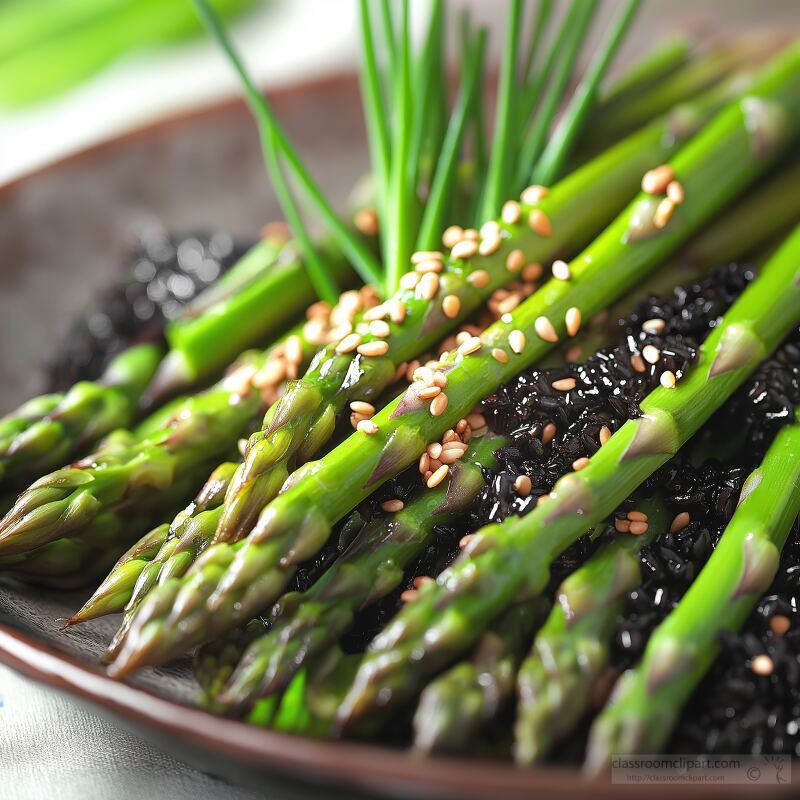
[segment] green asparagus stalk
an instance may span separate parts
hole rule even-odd
[[[540,597],[531,602],[523,602],[510,609],[479,639],[472,657],[455,665],[428,685],[422,694],[414,718],[414,748],[424,752],[459,752],[469,745],[487,723],[494,720],[513,695],[517,669],[535,627],[541,618],[544,605]]]
[[[415,693],[424,681],[472,644],[492,618],[522,595],[537,595],[546,586],[550,562],[579,536],[609,515],[643,480],[673,456],[800,319],[800,231],[799,227],[723,318],[701,347],[698,362],[675,387],[660,387],[649,394],[641,404],[642,417],[626,422],[596,453],[585,468],[560,478],[548,498],[525,517],[508,519],[504,524],[487,526],[473,536],[461,559],[434,582],[421,588],[417,600],[405,607],[372,643],[338,715],[339,727],[351,727],[379,707],[387,710]]]
[[[216,468],[193,502],[175,517],[171,524],[161,524],[150,531],[121,556],[107,577],[80,610],[68,620],[68,625],[84,622],[104,615],[123,611],[131,600],[136,588],[142,583],[155,582],[168,553],[172,555],[179,540],[184,537],[193,520],[205,512],[219,507],[237,464],[233,462],[225,462]]]
[[[317,357],[311,368],[266,415],[264,428],[250,438],[243,465],[230,490],[216,540],[233,542],[248,534],[262,508],[274,497],[266,485],[280,486],[284,481],[275,478],[276,471],[285,478],[297,453],[301,462],[309,457],[330,437],[337,412],[352,400],[371,401],[379,395],[395,375],[398,366],[424,352],[469,316],[495,291],[518,276],[506,267],[510,252],[520,251],[528,262],[539,262],[573,250],[603,226],[629,199],[644,171],[670,156],[680,141],[698,130],[728,96],[726,87],[680,108],[635,134],[561,181],[538,203],[522,206],[520,222],[500,224],[504,239],[501,248],[484,256],[478,253],[468,261],[450,256],[438,278],[439,292],[430,300],[417,288],[404,289],[383,304],[385,309],[404,308],[402,321],[388,320],[389,334],[383,337],[370,333],[358,336],[362,346],[389,347],[384,355],[365,357],[356,351],[341,352],[339,345],[331,345]],[[544,237],[526,224],[533,210],[542,212],[549,220],[551,232]],[[452,295],[458,299],[457,313],[444,314],[443,298]],[[488,283],[469,278],[477,269],[488,274]]]
[[[454,463],[446,480],[433,489],[425,488],[399,511],[369,522],[342,554],[307,591],[286,593],[276,604],[269,632],[253,642],[247,650],[225,690],[217,699],[220,704],[238,709],[249,707],[256,699],[285,689],[306,662],[316,657],[339,639],[351,625],[358,610],[389,595],[403,580],[405,569],[421,554],[431,541],[434,526],[452,521],[470,504],[483,484],[481,468],[494,465],[493,453],[506,442],[502,437],[488,436],[482,438]]]
[[[666,510],[662,503],[652,500],[643,502],[637,508],[648,516],[648,530],[641,536],[622,535],[604,546],[582,566],[568,577],[556,591],[556,599],[548,619],[537,634],[530,654],[521,665],[517,681],[519,699],[515,727],[515,759],[521,763],[529,764],[544,758],[553,746],[573,731],[590,704],[592,694],[608,664],[611,637],[617,617],[622,611],[626,597],[641,581],[640,550],[664,532],[669,523]]]
[[[139,399],[156,370],[162,355],[160,347],[153,345],[141,345],[129,349],[112,360],[102,377],[95,382],[84,381],[75,385],[65,395],[49,394],[29,401],[0,420],[0,483],[39,475],[62,464],[81,450],[87,448],[112,430],[129,427],[136,417]]]
[[[587,319],[611,303],[668,256],[779,157],[800,128],[800,92],[796,78],[800,70],[800,47],[795,46],[777,58],[748,96],[730,105],[677,155],[671,164],[685,190],[685,199],[664,228],[656,228],[654,217],[659,200],[648,194],[640,195],[592,245],[569,265],[570,280],[554,279],[470,344],[470,351],[455,352],[441,367],[447,379],[446,404],[438,401],[435,415],[415,384],[373,418],[372,433],[357,432],[318,462],[303,468],[286,491],[265,508],[251,536],[232,546],[223,541],[207,549],[181,583],[165,583],[161,595],[143,604],[111,672],[119,676],[141,665],[161,661],[248,620],[276,598],[293,573],[296,564],[315,554],[329,536],[331,526],[374,489],[412,463],[431,441],[438,441],[446,429],[454,427],[486,393],[504,382],[548,351],[565,329],[567,313],[576,308]]]
[[[668,739],[684,705],[711,665],[719,650],[718,635],[724,630],[738,630],[762,595],[769,587],[779,567],[781,550],[800,511],[800,425],[794,423],[780,432],[761,463],[744,484],[738,507],[712,555],[677,607],[651,635],[641,663],[620,677],[609,703],[593,724],[587,749],[586,770],[596,775],[604,770],[613,754],[658,752]]]

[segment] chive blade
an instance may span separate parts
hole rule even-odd
[[[543,35],[552,13],[553,7],[553,0],[540,0],[535,15],[533,19],[531,32],[528,44],[526,60],[522,73],[523,84],[527,84],[531,79],[533,75],[533,69],[539,47],[540,47]]]

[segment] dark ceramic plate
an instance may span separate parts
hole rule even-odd
[[[88,295],[114,269],[132,228],[150,216],[171,228],[208,226],[250,235],[279,212],[264,180],[256,134],[242,105],[231,102],[163,123],[92,149],[0,189],[0,413],[40,389],[38,367]],[[102,620],[62,632],[58,621],[78,609],[86,595],[49,593],[0,578],[0,660],[30,677],[76,696],[201,769],[262,788],[290,786],[302,794],[305,784],[324,785],[327,796],[522,797],[544,796],[611,797],[638,793],[637,787],[584,784],[575,772],[553,769],[519,770],[507,763],[472,760],[418,759],[399,751],[372,745],[313,741],[269,732],[212,716],[190,706],[195,689],[188,662],[142,673],[130,684],[113,683],[98,667],[98,658],[115,628],[113,620]],[[336,78],[274,95],[278,113],[335,202],[341,206],[352,183],[366,163],[355,80]]]

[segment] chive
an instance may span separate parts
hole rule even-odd
[[[482,202],[482,219],[488,219],[497,215],[501,203],[505,199],[508,181],[509,163],[512,153],[512,148],[508,146],[512,134],[514,118],[514,106],[517,87],[516,74],[516,64],[519,45],[519,35],[522,6],[521,0],[511,0],[498,87],[498,91],[493,142]]]
[[[207,0],[193,0],[200,16],[225,53],[241,81],[250,108],[263,131],[269,131],[274,140],[274,145],[286,161],[296,179],[306,192],[319,214],[331,230],[332,236],[365,282],[381,282],[381,270],[377,262],[363,242],[353,234],[335,213],[308,172],[277,121],[267,100],[260,94],[247,73],[217,15],[210,7]]]
[[[553,9],[553,0],[540,0],[537,7],[537,11],[533,19],[526,60],[522,73],[522,80],[523,84],[527,84],[532,78],[533,68],[539,47]]]
[[[424,212],[417,244],[418,250],[432,250],[436,248],[442,231],[446,202],[452,191],[459,155],[479,86],[488,31],[481,29],[478,33],[474,46],[470,48],[468,61],[470,69],[460,87],[458,96],[452,113],[432,182],[429,197]]]
[[[598,55],[588,70],[574,94],[566,111],[546,146],[533,174],[533,182],[545,185],[549,185],[557,179],[577,137],[580,133],[587,116],[596,105],[599,85],[616,53],[640,5],[640,0],[627,0],[606,38]]]
[[[388,77],[389,94],[392,94],[392,88],[395,84],[397,79],[397,45],[391,8],[389,0],[381,0],[379,8],[380,12],[380,19],[383,37],[383,42],[386,58],[386,65]]]
[[[564,49],[532,126],[523,143],[522,149],[519,185],[520,189],[529,182],[559,104],[562,98],[589,27],[590,22],[597,6],[596,0],[575,0],[565,22],[567,33],[567,39]]]

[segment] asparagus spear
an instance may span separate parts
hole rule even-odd
[[[644,535],[619,537],[604,546],[563,582],[556,592],[556,601],[546,622],[536,636],[531,652],[520,668],[517,682],[519,698],[515,728],[515,757],[518,762],[531,763],[545,757],[552,746],[572,731],[588,707],[594,689],[608,663],[610,638],[617,616],[621,613],[626,595],[641,582],[640,550],[664,531],[669,522],[664,505],[657,501],[646,501],[636,507],[648,517],[648,529]]]
[[[153,345],[141,345],[129,349],[112,360],[102,377],[95,382],[84,381],[73,386],[65,395],[53,394],[42,396],[29,401],[0,420],[0,482],[38,475],[63,463],[70,457],[115,429],[128,427],[135,419],[139,398],[154,374],[162,355],[160,347]]]
[[[670,736],[682,708],[711,665],[719,649],[718,638],[721,631],[739,629],[760,597],[770,586],[779,566],[780,554],[790,530],[800,511],[800,424],[794,424],[781,430],[760,465],[748,478],[743,487],[739,505],[710,559],[676,608],[650,637],[641,663],[621,677],[613,691],[611,701],[591,727],[585,769],[594,775],[603,771],[613,753],[657,752]]]
[[[540,597],[531,602],[523,602],[510,609],[479,639],[472,657],[455,665],[428,685],[422,694],[414,718],[414,748],[426,752],[459,752],[468,745],[486,723],[494,719],[513,694],[517,667],[530,640],[530,635],[541,617],[544,605]]]
[[[379,485],[412,463],[430,441],[438,440],[446,429],[454,426],[488,392],[533,362],[550,348],[577,309],[586,319],[605,307],[685,241],[687,237],[769,166],[800,128],[800,96],[795,79],[800,68],[800,47],[795,46],[779,57],[764,74],[752,94],[727,108],[674,158],[672,167],[685,189],[685,201],[664,228],[655,227],[654,216],[659,200],[648,194],[638,197],[594,243],[569,265],[571,280],[554,279],[475,340],[445,361],[440,370],[448,382],[446,395],[434,408],[418,394],[425,382],[417,382],[372,419],[371,433],[358,432],[317,462],[297,473],[290,488],[266,507],[249,539],[232,545],[221,542],[207,549],[182,582],[168,582],[142,606],[111,672],[120,676],[145,663],[159,662],[246,621],[276,598],[299,562],[313,555],[327,539],[331,525]]]
[[[635,134],[561,181],[540,201],[522,206],[519,222],[499,224],[505,238],[498,250],[469,258],[427,259],[444,267],[431,283],[439,288],[431,300],[426,297],[427,278],[414,287],[401,290],[383,305],[389,315],[392,309],[403,309],[390,318],[388,335],[357,334],[362,349],[389,347],[383,355],[364,356],[354,348],[343,353],[341,343],[332,344],[318,356],[307,374],[293,386],[265,418],[264,428],[250,438],[244,463],[231,488],[217,535],[217,541],[236,541],[249,533],[261,509],[275,496],[265,491],[265,484],[281,485],[270,472],[289,470],[290,459],[300,452],[299,461],[309,457],[329,438],[337,412],[350,400],[371,401],[385,389],[400,364],[422,353],[481,306],[492,292],[513,280],[521,264],[508,258],[518,250],[528,264],[542,261],[575,248],[608,221],[630,197],[644,171],[670,155],[678,143],[700,128],[727,97],[728,87],[687,104]],[[534,211],[543,213],[549,222],[548,235],[541,235],[526,223]],[[445,313],[442,300],[450,295],[456,298]],[[346,339],[347,347],[357,339]]]
[[[503,525],[489,525],[474,535],[462,558],[430,585],[423,586],[415,603],[407,605],[372,643],[338,715],[340,727],[350,727],[380,706],[386,710],[412,695],[424,681],[472,643],[490,621],[521,594],[537,594],[545,587],[552,558],[617,507],[649,474],[667,461],[692,435],[800,319],[800,283],[797,264],[800,257],[800,231],[799,227],[724,317],[702,346],[698,363],[675,388],[658,387],[641,404],[642,417],[626,422],[596,453],[585,468],[560,478],[547,500],[523,518],[509,518]]]
[[[350,627],[357,612],[391,593],[403,580],[405,568],[422,553],[431,540],[435,526],[452,521],[470,504],[483,484],[481,468],[494,465],[493,452],[506,442],[502,437],[488,436],[480,439],[453,464],[447,479],[433,489],[424,489],[396,513],[377,518],[366,525],[342,554],[307,591],[287,593],[276,602],[270,631],[249,646],[224,692],[217,698],[220,704],[240,709],[249,706],[258,698],[284,689],[307,661],[317,656],[338,639]],[[460,440],[457,445],[451,445],[451,453],[463,452]]]

